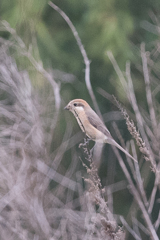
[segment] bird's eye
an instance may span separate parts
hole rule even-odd
[[[77,106],[77,103],[74,103],[74,106]]]

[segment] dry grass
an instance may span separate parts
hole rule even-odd
[[[88,177],[85,177],[86,187],[83,187],[82,178],[77,167],[77,161],[73,160],[71,165],[67,170],[64,176],[61,173],[61,161],[67,148],[69,143],[68,139],[72,129],[68,125],[61,144],[57,150],[50,152],[51,138],[56,133],[56,129],[59,117],[57,113],[60,109],[55,105],[59,98],[56,91],[53,90],[54,98],[48,98],[46,104],[46,99],[34,88],[27,71],[19,71],[14,59],[10,55],[10,47],[11,43],[1,39],[0,53],[0,78],[1,100],[0,104],[1,138],[0,137],[1,145],[0,186],[0,212],[1,210],[0,225],[1,239],[66,239],[124,239],[124,233],[118,226],[103,197],[100,180],[97,174],[97,170],[91,161],[91,155],[86,154],[86,159],[89,164],[87,168]],[[40,71],[49,82],[53,81],[54,86],[58,87],[52,76],[40,67]],[[36,61],[30,56],[23,47],[22,56],[27,56],[32,63]],[[50,118],[48,113],[51,103],[54,107]],[[77,180],[71,177],[76,170]],[[14,44],[20,49],[16,37]],[[37,62],[34,70],[39,71]],[[73,140],[75,145],[75,140],[77,136]]]
[[[0,235],[2,240],[10,239],[59,240],[57,239],[74,240],[83,239],[87,240],[110,239],[116,240],[131,239],[151,239],[158,240],[158,232],[160,228],[160,211],[155,213],[157,209],[159,185],[159,169],[160,165],[159,156],[159,126],[160,107],[156,98],[158,85],[158,78],[155,82],[155,70],[151,65],[143,44],[141,49],[142,65],[145,82],[148,111],[141,108],[137,103],[130,71],[130,64],[126,64],[126,74],[121,72],[112,54],[108,53],[110,58],[123,86],[133,110],[137,127],[129,117],[123,107],[116,101],[126,121],[127,127],[137,144],[137,147],[132,140],[128,145],[136,159],[139,159],[139,164],[133,162],[127,158],[127,162],[122,158],[117,149],[113,148],[126,179],[126,185],[117,182],[111,187],[105,187],[106,193],[102,186],[86,140],[81,146],[85,157],[81,162],[86,172],[82,174],[77,165],[81,163],[79,157],[73,146],[79,142],[82,137],[78,134],[71,138],[72,128],[69,121],[62,139],[56,138],[60,120],[60,107],[62,98],[60,94],[60,86],[54,79],[52,74],[44,69],[41,63],[35,60],[31,52],[27,50],[23,42],[6,22],[1,27],[12,34],[12,41],[0,40],[0,89],[1,93],[0,108],[0,142],[1,153],[0,176]],[[21,57],[27,58],[34,69],[49,85],[50,91],[43,95],[34,87],[27,71],[19,71],[15,61],[10,52],[11,48],[17,51]],[[131,216],[132,224],[123,217],[114,215],[113,200],[113,194],[128,185],[128,191],[132,194],[134,201],[129,210]],[[86,75],[87,87],[93,101],[96,101],[91,86],[89,75],[89,65],[87,61],[86,66]],[[62,162],[66,157],[66,153],[71,148],[71,164],[65,168]],[[115,124],[115,130],[124,147],[124,142]],[[80,41],[80,47],[85,59],[88,59],[83,49]],[[152,73],[156,87],[152,91]],[[149,185],[152,189],[148,195],[147,189]],[[151,176],[154,181],[151,186],[150,182]],[[98,111],[98,104],[93,102]],[[142,154],[145,159],[140,156],[139,149]],[[52,147],[58,143],[58,147]],[[160,76],[158,71],[156,76]]]

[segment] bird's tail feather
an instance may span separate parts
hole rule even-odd
[[[108,143],[115,146],[121,150],[123,152],[129,157],[135,161],[136,162],[138,161],[133,157],[123,148],[113,139],[107,139],[107,143]]]

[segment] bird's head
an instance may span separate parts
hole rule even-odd
[[[90,108],[89,104],[84,100],[80,99],[75,99],[71,101],[70,101],[64,109],[67,110],[71,111],[74,115],[75,111],[76,111],[77,115],[78,114],[83,111],[84,111],[88,108]]]

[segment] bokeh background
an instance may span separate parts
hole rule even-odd
[[[56,11],[44,0],[10,1],[0,0],[0,15],[1,25],[0,29],[1,43],[1,63],[5,65],[12,77],[12,82],[8,83],[11,89],[7,91],[5,87],[1,91],[1,101],[3,105],[7,100],[7,106],[18,105],[20,109],[26,111],[27,116],[23,114],[11,123],[3,115],[1,122],[4,126],[18,126],[24,117],[32,129],[20,129],[23,138],[14,137],[14,141],[29,140],[36,122],[40,123],[36,137],[28,142],[23,149],[29,160],[22,167],[20,159],[21,153],[15,147],[14,156],[11,164],[8,156],[7,167],[17,161],[7,173],[13,177],[10,184],[6,186],[5,181],[1,182],[1,198],[10,193],[17,181],[16,171],[28,172],[24,182],[24,192],[30,200],[36,186],[43,185],[42,192],[37,194],[37,199],[41,199],[42,205],[63,209],[67,208],[81,210],[80,197],[86,190],[83,178],[87,173],[80,159],[86,162],[83,151],[78,146],[83,140],[83,136],[75,119],[70,113],[63,110],[66,104],[74,98],[83,98],[94,108],[92,100],[85,83],[85,66],[83,58],[72,32],[68,25],[61,15]],[[159,47],[160,29],[159,25],[160,15],[160,1],[143,0],[139,1],[126,0],[88,1],[65,0],[67,1],[54,0],[53,2],[65,12],[75,26],[90,61],[90,80],[100,111],[107,126],[115,140],[119,142],[113,123],[115,121],[125,143],[133,138],[127,129],[126,122],[111,97],[112,93],[125,107],[133,120],[136,121],[133,110],[127,98],[127,93],[124,89],[115,70],[115,66],[109,57],[108,52],[112,53],[122,73],[126,71],[126,62],[130,62],[132,78],[137,100],[141,107],[142,112],[148,110],[145,91],[144,77],[142,71],[141,44],[145,42],[145,48],[149,55],[153,53],[154,58],[150,61],[150,65],[155,67],[155,78],[159,79]],[[135,210],[134,198],[128,189],[128,185],[124,174],[111,147],[107,145],[98,154],[95,162],[102,185],[106,190],[105,200],[110,202],[110,209],[117,216],[122,215],[130,225],[132,221],[131,216]],[[44,211],[49,225],[45,225],[43,221],[32,228],[26,221],[30,222],[32,214],[25,219],[19,213],[25,210],[17,200],[18,194],[6,202],[5,208],[6,213],[2,213],[4,218],[1,222],[6,219],[10,225],[6,225],[2,235],[2,239],[29,239],[53,239],[73,239],[93,239],[88,237],[84,238],[78,238],[76,234],[69,237],[64,230],[60,215],[53,221],[53,216],[58,214],[55,210],[50,217],[50,213]],[[146,174],[145,185],[146,194],[149,198],[153,188],[154,176],[150,169],[150,165],[148,162],[143,165],[142,180]],[[25,89],[26,85],[31,89],[31,103],[23,103],[25,98],[18,89],[14,91],[13,83],[16,82],[18,88]],[[53,176],[45,175],[47,171],[44,166],[38,165],[37,161],[41,161],[47,167],[57,172],[57,181]],[[69,185],[74,186],[77,182],[81,184],[81,189],[78,193],[71,188],[67,190]],[[17,228],[13,217],[11,221],[8,212],[17,211],[15,219],[19,218]],[[152,217],[156,220],[159,209],[158,204]],[[51,228],[58,231],[55,235],[48,230],[44,231],[43,224],[46,229]],[[139,239],[134,236],[127,232],[126,239]],[[151,239],[142,233],[140,239]],[[45,217],[40,214],[34,212],[39,219]],[[31,193],[25,192],[29,184]],[[39,170],[42,170],[42,176],[36,175]],[[27,178],[32,179],[30,183],[26,186]],[[138,158],[143,158],[137,148]],[[5,74],[1,71],[1,82]],[[69,204],[76,199],[78,199],[76,203]],[[21,73],[23,80],[23,85],[20,79]],[[47,204],[45,197],[49,195]],[[33,115],[29,121],[29,114]],[[17,110],[12,108],[11,113]],[[12,139],[12,134],[7,138]],[[91,148],[95,143],[90,143]],[[15,70],[11,68],[13,63]],[[159,95],[157,95],[157,101],[159,101]],[[29,207],[35,207],[30,203]],[[36,142],[34,147],[32,141]],[[125,160],[125,155],[121,154]],[[68,177],[63,180],[63,176]],[[119,226],[124,225],[120,222]],[[16,81],[19,72],[19,77]]]

